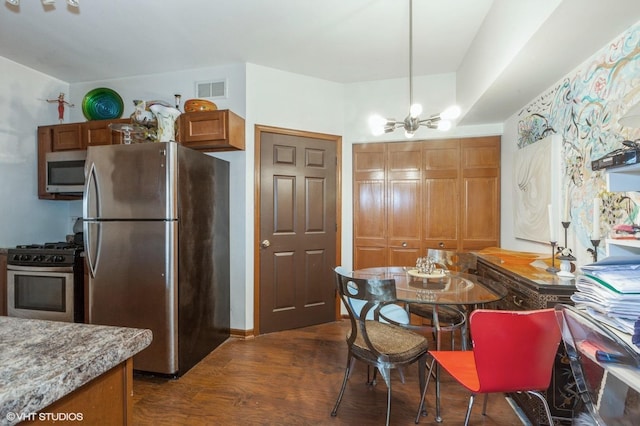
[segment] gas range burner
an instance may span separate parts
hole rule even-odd
[[[8,264],[12,265],[27,266],[64,266],[73,265],[79,259],[83,246],[65,242],[51,242],[53,243],[19,245],[12,249],[8,249]]]
[[[76,249],[83,249],[82,245],[75,244],[70,242],[47,242],[49,243],[39,244],[17,245],[15,249],[26,250],[39,250],[43,249],[50,250]]]

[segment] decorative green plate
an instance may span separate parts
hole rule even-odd
[[[120,118],[123,112],[124,106],[123,100],[118,93],[111,89],[107,88],[97,88],[88,92],[85,96],[82,103],[82,108],[84,116],[89,120],[94,120],[113,119]]]

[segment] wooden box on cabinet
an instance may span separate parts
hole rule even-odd
[[[178,136],[178,141],[182,144],[190,148],[203,151],[223,151],[244,150],[245,146],[245,120],[229,110],[217,110],[211,111],[189,112],[181,114],[178,120],[179,125]]]

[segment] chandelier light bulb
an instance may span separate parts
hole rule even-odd
[[[454,120],[460,116],[461,112],[461,110],[459,106],[455,105],[449,107],[443,111],[440,115],[443,120]]]
[[[408,138],[413,138],[415,134],[416,133],[411,131],[405,130],[405,137]]]
[[[415,103],[410,106],[410,115],[412,118],[416,118],[419,117],[423,110],[422,107],[422,105],[417,103]]]
[[[437,125],[437,129],[441,131],[447,131],[451,129],[452,125],[451,121],[447,120],[440,120]]]
[[[14,6],[19,6],[20,4],[20,0],[6,0],[6,2]]]
[[[384,128],[387,123],[387,119],[386,119],[380,115],[376,114],[369,117],[369,124],[373,135],[376,136],[382,135],[384,132]]]

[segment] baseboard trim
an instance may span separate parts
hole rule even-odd
[[[254,330],[252,329],[247,330],[237,329],[232,329],[234,328],[230,329],[230,336],[236,338],[246,339],[253,338],[255,337]]]

